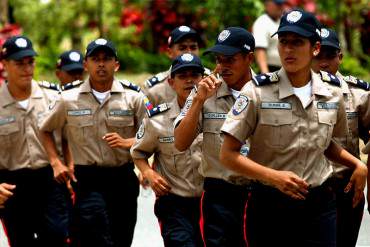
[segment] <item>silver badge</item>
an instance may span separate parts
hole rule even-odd
[[[248,97],[244,95],[240,95],[237,99],[233,106],[232,111],[232,112],[234,115],[238,115],[248,106],[249,102],[249,101]]]
[[[142,122],[137,132],[136,137],[138,139],[140,139],[144,136],[145,132],[145,128],[143,123]]]
[[[293,11],[289,13],[286,18],[288,22],[293,23],[295,23],[301,19],[302,15],[303,14],[299,11]]]
[[[187,26],[180,26],[179,29],[179,31],[184,32],[190,32],[191,29]]]
[[[76,52],[71,52],[69,55],[70,60],[77,62],[79,61],[81,57],[80,54],[79,54]]]
[[[321,31],[320,35],[322,38],[326,38],[329,37],[329,32],[326,28],[322,28]]]
[[[228,30],[224,30],[219,34],[218,39],[218,41],[221,42],[225,41],[230,35],[232,33]]]
[[[188,53],[184,54],[181,56],[181,58],[182,60],[187,62],[191,62],[194,58],[193,55],[192,55]]]
[[[27,40],[23,38],[20,38],[16,39],[15,43],[19,48],[23,48],[27,47]]]
[[[98,38],[100,39],[95,40],[95,43],[99,45],[105,45],[107,42],[107,40],[102,38]]]

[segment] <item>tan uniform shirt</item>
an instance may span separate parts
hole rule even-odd
[[[223,82],[215,95],[205,101],[200,117],[199,115],[198,130],[203,133],[203,151],[204,161],[201,165],[200,172],[204,177],[208,177],[226,180],[231,183],[240,185],[249,183],[249,180],[239,174],[227,169],[220,163],[219,156],[220,150],[223,140],[222,136],[220,134],[220,130],[225,120],[227,113],[231,108],[235,101],[233,96],[225,82]],[[186,112],[191,106],[193,98],[196,93],[194,89],[189,96],[181,113],[176,119],[173,126],[177,126],[186,114]],[[244,146],[241,151],[245,153],[246,146]]]
[[[164,177],[171,187],[171,193],[185,197],[200,197],[203,189],[203,179],[198,170],[201,163],[201,149],[202,137],[200,134],[186,151],[181,152],[176,149],[174,143],[174,135],[173,122],[180,112],[176,98],[169,104],[170,108],[168,111],[160,113],[150,118],[144,118],[142,125],[136,136],[136,141],[131,150],[131,154],[133,158],[142,159],[148,159],[154,152],[155,170]]]
[[[40,87],[36,81],[32,81],[32,89],[27,110],[22,108],[16,100],[11,95],[5,83],[0,89],[0,141],[1,145],[0,150],[0,170],[8,170],[12,171],[24,168],[35,169],[46,167],[49,163],[48,158],[40,140],[39,130],[40,126],[48,111],[48,105],[58,97],[58,91],[56,91]]]
[[[242,93],[229,113],[221,130],[231,135],[241,141],[250,138],[250,150],[248,157],[262,165],[278,170],[285,170],[294,172],[313,187],[320,185],[333,173],[333,169],[323,153],[328,147],[333,137],[342,137],[347,135],[347,125],[345,108],[341,88],[323,82],[318,74],[311,72],[312,94],[309,104],[304,109],[298,97],[294,95],[292,86],[283,68],[276,75],[269,77],[280,81],[257,87],[255,83],[248,83]]]
[[[346,108],[348,128],[348,136],[344,138],[334,138],[338,143],[342,145],[342,147],[355,156],[360,159],[359,144],[359,137],[366,141],[363,135],[365,133],[359,133],[359,126],[362,126],[366,128],[370,125],[370,95],[369,91],[367,91],[357,86],[350,82],[346,82],[345,77],[338,72],[337,75],[339,78],[343,79],[341,87],[342,89],[344,100]],[[336,173],[341,173],[341,172],[349,169],[349,168],[340,164],[334,163],[334,169]]]
[[[145,108],[143,102],[143,94],[132,89],[122,85],[119,80],[114,80],[112,86],[109,96],[100,104],[93,94],[88,78],[86,81],[79,86],[62,92],[60,100],[55,105],[51,106],[50,114],[45,120],[42,125],[42,131],[51,131],[62,128],[71,150],[75,165],[92,165],[113,167],[122,165],[128,162],[132,161],[129,150],[118,148],[111,148],[102,138],[106,133],[115,132],[124,138],[133,138],[145,113]]]

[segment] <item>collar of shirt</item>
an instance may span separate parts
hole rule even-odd
[[[17,103],[17,102],[10,93],[8,88],[8,84],[4,84],[1,88],[1,93],[0,91],[1,99],[1,105],[4,107],[8,105],[14,104]],[[32,80],[31,85],[31,94],[30,98],[42,98],[43,94],[41,89],[38,85],[36,81]]]
[[[112,85],[110,92],[113,93],[120,93],[124,92],[124,90],[123,86],[118,80],[114,79]],[[80,89],[80,93],[92,93],[92,89],[89,80],[89,78],[88,78],[81,84]]]
[[[225,81],[223,79],[221,85],[219,88],[216,93],[216,97],[219,98],[227,96],[232,96],[232,94],[229,89]]]
[[[279,99],[282,99],[290,96],[294,94],[294,91],[292,86],[284,69],[283,68],[279,70],[278,75],[280,79],[279,84]],[[312,95],[316,94],[317,95],[331,97],[332,95],[328,88],[320,78],[320,76],[311,70],[312,91]]]

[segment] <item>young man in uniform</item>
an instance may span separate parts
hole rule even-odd
[[[155,192],[157,197],[155,204],[155,213],[160,223],[162,236],[164,241],[164,245],[169,247],[186,246],[203,246],[199,225],[200,215],[200,200],[203,189],[203,179],[198,170],[201,163],[201,146],[202,138],[199,136],[187,150],[183,152],[178,151],[175,147],[174,143],[173,122],[180,112],[190,92],[193,88],[202,78],[204,72],[204,68],[200,59],[196,56],[189,53],[184,53],[175,59],[172,63],[170,76],[168,82],[175,92],[177,96],[170,104],[164,103],[157,106],[158,111],[145,118],[137,134],[135,143],[131,149],[131,153],[135,163],[145,178],[148,179],[150,185]],[[155,167],[151,168],[148,162],[148,158],[154,153]]]
[[[83,80],[83,74],[84,70],[83,65],[83,56],[79,51],[75,50],[70,50],[62,53],[59,57],[56,67],[56,71],[55,73],[60,82],[61,87],[62,86],[77,80]]]
[[[370,86],[369,84],[354,77],[350,76],[343,76],[338,70],[343,56],[341,50],[339,40],[336,33],[333,30],[324,28],[320,30],[322,39],[320,53],[313,60],[312,67],[315,72],[325,71],[335,75],[342,80],[341,86],[346,107],[347,118],[349,134],[346,138],[338,138],[337,140],[346,150],[359,159],[360,159],[359,144],[359,137],[366,143],[368,139],[369,134],[367,130],[370,125],[370,96],[369,92]],[[364,196],[355,208],[352,207],[353,191],[349,193],[345,193],[345,188],[351,178],[352,170],[345,166],[334,163],[334,175],[333,180],[336,193],[337,213],[337,246],[356,246],[357,239],[363,215],[363,211],[365,202]]]
[[[277,33],[279,40],[278,48],[283,68],[275,73],[256,76],[252,83],[247,84],[229,113],[221,131],[225,133],[220,158],[223,165],[249,178],[259,181],[254,184],[248,204],[246,222],[247,238],[251,246],[336,246],[336,215],[335,196],[328,180],[333,171],[327,158],[352,168],[354,172],[345,191],[354,190],[353,206],[358,204],[365,186],[367,173],[367,166],[332,141],[332,137],[345,137],[347,132],[347,124],[342,92],[338,85],[339,79],[332,75],[314,73],[311,69],[312,58],[320,52],[320,24],[312,14],[299,10],[293,10],[282,17]],[[242,142],[250,137],[250,152],[246,158],[239,153]],[[335,85],[328,85],[324,80]]]
[[[167,54],[171,61],[180,55],[184,53],[190,53],[199,56],[199,49],[200,37],[198,33],[193,29],[187,26],[180,26],[172,30],[168,39],[168,43]],[[176,93],[168,83],[168,79],[170,75],[170,68],[169,70],[157,74],[149,79],[145,83],[145,87],[143,90],[148,97],[151,103],[155,106],[162,103],[167,103],[171,101],[176,98]],[[205,73],[208,75],[210,73],[208,69],[205,69]]]
[[[222,142],[220,134],[220,129],[228,112],[233,104],[243,86],[252,79],[252,72],[250,66],[253,60],[254,38],[248,31],[239,27],[230,27],[219,33],[215,46],[206,51],[215,53],[217,66],[214,74],[202,79],[195,90],[190,94],[182,111],[175,121],[175,146],[181,151],[187,150],[199,134],[203,132],[203,149],[204,161],[201,165],[200,172],[205,177],[204,186],[204,192],[202,200],[202,214],[203,236],[206,246],[244,246],[243,221],[245,204],[248,196],[248,187],[249,181],[238,174],[224,168],[219,162],[219,152]],[[245,146],[240,151],[246,153],[249,147]],[[211,82],[218,82],[215,86],[211,88]],[[223,79],[218,79],[218,74]]]
[[[36,53],[33,48],[31,41],[26,36],[13,36],[4,43],[1,52],[1,59],[8,76],[7,83],[2,86],[0,90],[0,181],[8,184],[6,186],[8,198],[1,213],[2,218],[7,230],[11,247],[50,246],[61,246],[56,242],[49,242],[53,235],[48,226],[58,224],[47,211],[49,197],[55,184],[47,156],[40,139],[40,124],[46,116],[49,104],[57,98],[59,93],[59,87],[45,82],[37,82],[33,80]]]
[[[59,101],[49,107],[51,112],[42,124],[42,136],[54,173],[55,179],[61,183],[69,183],[73,180],[73,188],[76,194],[74,227],[72,231],[72,244],[79,246],[127,246],[131,244],[136,221],[137,199],[139,188],[138,180],[133,170],[134,166],[130,155],[129,150],[134,141],[135,134],[145,113],[142,94],[140,88],[127,81],[119,81],[114,78],[114,74],[119,68],[116,51],[113,43],[105,39],[100,38],[87,45],[84,66],[89,76],[83,83],[77,86],[72,84],[66,85]],[[72,154],[73,162],[67,166],[58,159],[54,142],[51,132],[56,129],[62,129]]]

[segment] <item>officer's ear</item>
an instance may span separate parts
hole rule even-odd
[[[174,88],[174,81],[175,81],[173,77],[174,77],[174,75],[170,75],[168,79],[168,84],[172,87],[170,88]]]
[[[115,67],[114,72],[117,72],[119,70],[120,66],[120,64],[118,60],[116,60],[115,63]]]
[[[85,57],[85,60],[84,58],[83,63],[84,71],[88,72],[87,65],[87,59],[89,58]]]
[[[315,57],[320,53],[321,47],[321,43],[318,41],[317,41],[313,44],[312,55],[314,57]]]
[[[342,62],[343,56],[343,54],[341,50],[339,50],[338,53],[339,53],[338,56],[340,62]]]

